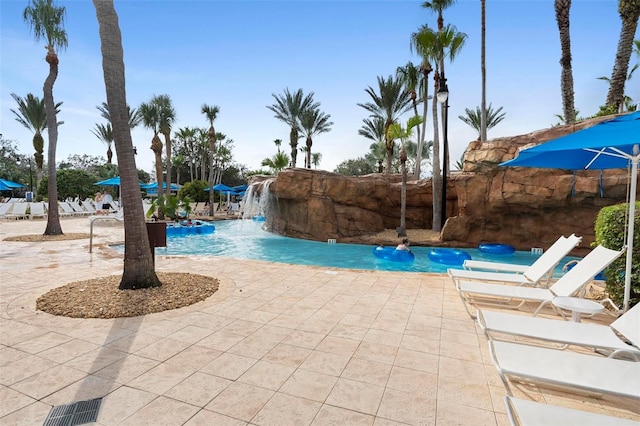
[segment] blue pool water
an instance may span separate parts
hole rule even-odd
[[[264,231],[261,227],[264,223],[252,221],[231,220],[214,222],[216,230],[210,234],[202,234],[179,236],[167,236],[167,248],[156,248],[156,255],[192,255],[219,256],[243,259],[250,259],[292,264],[311,265],[335,268],[347,268],[365,270],[373,270],[444,273],[449,266],[433,262],[427,256],[428,247],[411,246],[415,256],[415,261],[410,263],[385,260],[373,256],[373,245],[335,244],[284,237]],[[472,259],[513,263],[529,265],[539,257],[528,252],[518,252],[508,255],[490,255],[474,249],[463,249],[471,255]],[[561,263],[556,272],[561,274],[561,266],[574,257],[568,257]],[[123,246],[114,247],[119,250],[123,250]]]

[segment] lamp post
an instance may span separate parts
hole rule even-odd
[[[446,198],[447,186],[448,164],[448,106],[449,108],[448,101],[449,93],[444,72],[442,72],[439,82],[439,89],[436,96],[438,101],[443,107],[443,160],[442,173],[443,175],[441,207],[441,224],[443,228],[447,218],[446,213]]]

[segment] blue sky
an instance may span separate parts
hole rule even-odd
[[[422,24],[436,25],[436,18],[417,1],[132,1],[115,1],[123,38],[128,103],[135,108],[156,94],[169,94],[178,113],[175,128],[208,125],[199,108],[205,103],[221,106],[215,128],[234,140],[234,161],[258,170],[261,160],[275,153],[274,139],[288,140],[288,128],[265,107],[286,88],[311,92],[334,123],[332,131],[315,137],[312,151],[323,155],[319,168],[332,171],[341,161],[365,155],[371,142],[356,133],[368,114],[356,104],[369,101],[364,88],[376,85],[376,77],[395,73],[396,67],[420,59],[410,52],[410,35]],[[562,111],[560,88],[560,47],[552,0],[487,0],[487,102],[503,107],[507,118],[489,133],[489,138],[522,134],[551,126]],[[102,120],[95,106],[106,100],[102,71],[98,27],[92,1],[56,1],[67,8],[68,49],[59,53],[61,71],[54,87],[55,102],[64,102],[58,119],[66,123],[59,128],[57,159],[62,160],[73,154],[105,155],[106,147],[89,131]],[[9,93],[42,95],[42,86],[48,72],[43,42],[35,42],[21,15],[28,1],[1,0],[0,7],[0,132],[5,138],[17,141],[21,153],[32,154],[32,135],[16,121],[9,109],[16,106]],[[606,98],[607,84],[595,78],[611,75],[620,28],[616,0],[573,0],[571,12],[571,30],[576,108],[584,115],[594,114]],[[445,20],[469,36],[465,47],[453,64],[446,65],[450,93],[449,136],[452,163],[478,135],[457,117],[480,103],[480,1],[460,0],[444,13]],[[131,133],[138,150],[137,167],[152,171],[151,131],[138,127]],[[640,75],[627,84],[627,94],[640,101]],[[300,154],[297,165],[304,164]]]

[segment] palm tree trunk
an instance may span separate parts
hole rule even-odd
[[[291,167],[296,167],[297,155],[297,150],[298,132],[295,126],[291,126],[290,136],[291,156]]]
[[[312,140],[310,136],[306,138],[306,145],[307,149],[305,161],[306,167],[310,169],[311,167],[311,158]]]
[[[419,133],[417,151],[416,159],[415,176],[414,176],[416,180],[420,180],[421,170],[422,153],[424,146],[426,135],[426,128],[428,112],[428,77],[431,70],[430,64],[426,63],[422,65],[423,79],[424,92],[423,105],[423,120],[421,132]]]
[[[442,213],[441,209],[442,191],[442,180],[440,162],[439,128],[437,106],[437,98],[435,95],[432,100],[432,109],[434,133],[433,146],[433,155],[432,162],[433,166],[432,177],[432,187],[433,193],[432,200],[433,204],[432,211],[432,230],[437,232],[441,231],[441,223]],[[434,75],[434,93],[436,93],[439,85],[438,82],[439,75],[437,65]]]
[[[561,55],[560,63],[562,68],[561,75],[561,91],[562,95],[564,120],[565,124],[575,123],[574,90],[573,85],[571,48],[570,39],[570,21],[569,16],[571,4],[571,0],[555,0],[555,8],[556,18],[560,35]]]
[[[171,153],[172,155],[171,146],[170,133],[164,133],[166,156],[166,168],[167,172],[166,179],[166,188],[167,194],[171,194],[171,170],[172,172]]]
[[[121,36],[117,16],[112,1],[94,0],[99,26],[103,63],[108,105],[112,115],[112,124],[121,180],[121,202],[124,208],[125,251],[123,273],[119,289],[134,289],[152,287],[161,285],[155,273],[138,184],[138,179],[126,105],[124,65]]]
[[[606,105],[619,105],[623,103],[624,97],[624,90],[627,77],[628,68],[633,45],[634,36],[637,28],[640,15],[640,0],[619,0],[619,8],[618,8],[622,23],[619,41],[618,43],[616,57],[606,101]]]
[[[208,180],[210,192],[209,193],[209,214],[213,217],[215,212],[214,207],[214,169],[215,155],[214,157],[215,149],[215,130],[212,124],[209,130],[209,151],[210,159],[209,180]]]
[[[58,133],[58,127],[53,96],[53,87],[58,74],[58,58],[51,48],[47,56],[47,61],[50,66],[50,71],[48,76],[45,81],[43,88],[44,94],[44,100],[47,117],[47,127],[49,144],[48,149],[48,195],[49,203],[47,223],[44,235],[62,235],[63,233],[60,222],[57,199],[57,186],[56,153]]]
[[[486,0],[481,0],[481,79],[482,83],[481,106],[481,119],[480,140],[484,142],[487,140],[487,122],[486,99],[486,61],[485,57],[486,49]]]

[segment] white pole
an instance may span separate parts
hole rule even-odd
[[[635,205],[637,185],[638,165],[640,157],[640,145],[636,144],[633,148],[631,176],[630,194],[629,219],[627,242],[627,246],[625,272],[625,284],[624,293],[623,312],[627,312],[629,308],[631,287],[631,283],[632,261],[634,237],[635,213]]]

